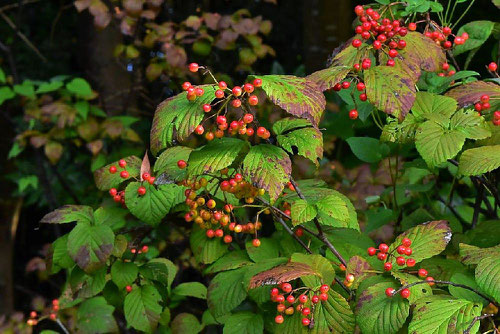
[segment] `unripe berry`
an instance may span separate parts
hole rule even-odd
[[[113,174],[117,172],[117,167],[113,165],[114,166],[110,166],[109,171],[112,175]]]
[[[294,312],[294,307],[290,306],[291,307],[286,308],[285,313],[287,315],[292,315]]]
[[[211,209],[215,208],[216,204],[215,200],[211,199],[206,202],[207,207]]]

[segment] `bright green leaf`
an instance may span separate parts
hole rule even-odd
[[[211,312],[216,318],[227,314],[239,305],[246,298],[247,294],[243,281],[243,276],[244,278],[246,268],[242,268],[234,270],[219,273],[212,280],[208,289],[208,294],[207,298],[208,306]]]
[[[175,287],[172,291],[173,294],[181,296],[186,296],[198,298],[202,299],[206,299],[207,297],[207,287],[199,282],[184,282],[186,283],[182,283]]]
[[[494,170],[500,167],[500,145],[496,145],[492,146],[485,146],[474,148],[464,151],[459,160],[459,165],[458,170],[461,175],[469,176],[472,175],[480,175]]]
[[[113,263],[111,270],[111,277],[112,281],[116,284],[119,289],[123,289],[126,285],[131,285],[135,280],[139,271],[137,265],[132,262],[123,262],[118,260]]]
[[[154,286],[150,285],[144,285],[142,286],[134,286],[132,291],[125,297],[123,310],[128,324],[134,328],[151,334],[156,328],[162,312],[162,308],[160,304],[161,300],[161,296]]]

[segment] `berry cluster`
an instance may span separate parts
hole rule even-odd
[[[367,96],[365,92],[365,84],[361,81],[359,81],[356,85],[357,92],[358,91],[362,93],[358,96],[361,101],[365,101],[367,100]],[[348,89],[352,86],[350,81],[344,81],[341,83],[337,83],[333,88],[334,91],[340,91],[343,89]],[[349,113],[349,117],[354,120],[358,118],[358,112],[356,109],[352,109]],[[363,68],[369,68],[371,65],[371,61],[368,57],[367,59],[363,60]]]
[[[395,249],[388,254],[389,248],[387,244],[383,243],[379,245],[378,250],[373,247],[369,247],[367,250],[369,256],[373,256],[377,255],[377,258],[381,261],[385,261],[391,257],[395,257],[396,263],[400,266],[404,266],[413,267],[416,263],[415,259],[411,258],[405,258],[405,256],[410,256],[412,253],[412,249],[410,248],[412,241],[408,238],[403,238],[401,244]],[[384,270],[388,271],[392,270],[393,265],[390,261],[384,262]],[[400,256],[393,254],[395,250]]]
[[[490,102],[489,104],[490,99],[489,95],[485,95],[487,94],[481,96],[479,101],[474,105],[475,110],[481,115],[481,111],[485,111],[489,109],[490,107]]]
[[[443,77],[448,76],[452,76],[457,72],[454,70],[450,70],[450,65],[446,62],[442,64],[442,70],[445,72],[442,72],[438,73],[438,76]]]
[[[112,197],[115,202],[125,205],[125,191],[119,191],[115,188],[111,188],[109,191],[110,196]],[[124,159],[120,159],[118,163],[119,167],[124,169],[120,173],[120,178],[127,179],[130,175],[126,169],[127,163]],[[149,173],[144,173],[141,180],[145,181],[152,185],[155,181],[155,177],[150,175]],[[145,187],[141,185],[137,191],[140,197],[141,196],[145,195],[147,191]],[[116,166],[113,165],[109,167],[109,172],[114,175],[118,170]]]
[[[258,219],[255,223],[249,222],[245,224],[239,224],[235,222],[231,222],[231,216],[233,209],[232,204],[224,204],[221,209],[217,209],[217,202],[207,194],[198,196],[197,191],[203,187],[207,187],[208,181],[203,177],[194,182],[187,180],[183,181],[183,185],[190,187],[185,190],[186,203],[191,210],[184,215],[184,219],[188,222],[193,221],[206,231],[207,238],[222,238],[225,243],[231,243],[234,238],[230,235],[231,231],[237,234],[242,233],[255,234],[253,242],[254,247],[259,247],[261,243],[257,237],[257,231],[262,228],[262,224]],[[247,182],[243,182],[241,174],[237,174],[231,180],[236,183],[232,186],[235,195],[241,195],[244,190],[237,188],[242,184],[247,185],[244,187],[251,187]],[[253,197],[246,197],[246,202],[253,203]],[[220,187],[223,188],[222,183],[229,181],[222,181]],[[226,191],[232,190],[228,188]],[[257,189],[252,187],[255,191]]]
[[[270,292],[272,301],[278,303],[277,308],[278,314],[275,318],[275,322],[278,324],[282,324],[285,319],[283,315],[284,314],[288,316],[292,315],[296,312],[300,312],[303,317],[301,321],[304,326],[312,327],[313,323],[312,315],[314,312],[315,305],[322,301],[326,301],[328,297],[329,286],[325,284],[320,286],[317,291],[308,290],[306,293],[300,293],[299,291],[305,288],[300,288],[293,290],[291,283],[283,283],[277,288],[273,288]],[[312,295],[309,299],[309,296],[312,292]]]
[[[428,276],[428,273],[426,269],[421,268],[417,271],[418,277],[430,282],[428,284],[431,286],[435,284],[434,282],[434,278],[430,276]],[[407,288],[403,288],[405,289],[401,289],[400,294],[404,299],[409,298],[410,294],[411,294],[409,289]],[[384,291],[387,297],[391,297],[395,295],[396,291],[394,288],[388,288]]]
[[[426,30],[424,33],[425,36],[434,40],[436,44],[446,49],[451,49],[453,45],[462,45],[467,41],[469,37],[468,33],[464,32],[459,36],[453,35],[450,27],[441,27],[434,22],[426,28],[431,28],[434,30]],[[417,27],[415,23],[410,23],[409,28],[411,30],[416,30]],[[447,39],[451,38],[449,37],[454,37],[453,42]]]
[[[57,299],[53,299],[55,300],[52,300],[50,312],[48,316],[48,317],[49,319],[55,321],[57,318],[57,313],[60,309],[59,304],[59,300]],[[47,317],[47,316],[45,316],[41,318],[38,317],[38,313],[35,311],[31,311],[29,317],[27,321],[27,325],[31,326],[35,326],[38,324],[39,320],[42,320]]]
[[[126,169],[127,162],[123,159],[120,159],[118,164],[120,168],[124,169],[120,172],[120,177],[124,179],[126,179],[129,177],[129,173]],[[118,170],[118,169],[116,166],[112,165],[111,167],[110,165],[109,171],[111,174],[115,174]]]
[[[363,6],[357,5],[354,10],[359,20],[360,24],[355,27],[356,37],[351,43],[353,47],[357,48],[361,47],[365,43],[369,44],[374,50],[379,50],[387,54],[390,58],[385,65],[392,66],[395,64],[394,60],[398,55],[398,50],[403,50],[406,46],[406,42],[402,37],[406,36],[408,32],[408,28],[404,27],[399,20],[391,20],[387,18],[381,19],[381,15],[371,7],[365,10]],[[354,69],[358,71],[361,69],[368,69],[371,65],[366,57],[361,64],[356,64]]]
[[[271,133],[264,127],[259,127],[255,128],[250,125],[254,122],[254,115],[248,112],[238,120],[234,120],[228,123],[225,113],[221,113],[230,101],[231,106],[237,109],[243,107],[247,104],[250,106],[256,106],[259,102],[257,95],[252,94],[256,87],[262,87],[262,79],[257,78],[251,83],[246,83],[242,86],[236,86],[229,88],[226,82],[222,81],[217,82],[218,88],[215,92],[215,101],[210,104],[204,104],[202,107],[205,113],[209,113],[213,111],[214,107],[221,105],[217,112],[205,119],[206,122],[216,116],[214,124],[209,125],[212,129],[206,132],[203,124],[199,124],[195,129],[194,132],[199,135],[205,134],[205,138],[210,141],[216,138],[222,138],[226,129],[230,135],[245,135],[251,138],[254,134],[263,139],[268,139]],[[194,86],[189,82],[184,82],[182,86],[187,93],[187,99],[193,102],[197,97],[205,95],[203,88]],[[191,63],[189,66],[190,71],[196,72],[200,69],[206,68],[195,63]],[[210,73],[207,68],[206,73]]]
[[[498,110],[493,113],[493,119],[492,121],[494,125],[499,126],[500,126],[500,110]]]

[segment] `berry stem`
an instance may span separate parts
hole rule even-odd
[[[408,289],[414,286],[422,284],[426,284],[433,283],[438,284],[449,285],[465,289],[473,292],[493,304],[499,307],[498,303],[493,300],[492,299],[481,292],[473,288],[466,285],[461,284],[448,281],[436,280],[424,280],[422,281],[414,282],[403,286],[398,289],[392,294],[395,295],[402,291],[404,289]]]

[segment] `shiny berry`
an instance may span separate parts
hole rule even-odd
[[[304,304],[308,301],[308,297],[305,295],[303,294],[299,296],[299,302],[303,304]]]
[[[244,92],[251,93],[254,91],[254,86],[252,84],[248,83],[246,83],[243,88],[246,91]]]
[[[211,110],[211,105],[209,104],[204,104],[202,107],[205,113],[206,112],[210,112]]]
[[[223,90],[219,90],[221,89],[217,90],[216,89],[215,96],[218,98],[222,98],[224,97],[224,93]]]
[[[407,247],[411,246],[412,243],[410,239],[405,237],[405,239],[404,237],[401,243],[403,246]]]
[[[385,294],[389,297],[392,297],[393,296],[395,291],[397,291],[393,288],[388,288],[385,290]]]
[[[406,299],[409,298],[410,294],[410,290],[408,289],[403,289],[400,293],[402,297]]]
[[[377,252],[376,248],[372,247],[369,247],[367,251],[368,251],[368,255],[370,256],[374,256]]]
[[[362,41],[358,39],[354,39],[352,42],[352,46],[356,48],[358,48],[362,45]]]
[[[259,247],[261,245],[261,241],[258,239],[253,239],[252,243],[254,247]]]
[[[186,161],[182,160],[178,160],[177,164],[178,168],[183,169],[187,166],[187,165]]]
[[[233,86],[232,93],[235,96],[240,96],[242,94],[242,90],[241,87],[237,86],[235,86],[234,88]]]
[[[400,256],[396,258],[396,263],[400,266],[404,266],[406,262],[405,258]]]
[[[145,195],[146,191],[146,188],[144,186],[140,186],[137,191],[137,193],[140,195],[138,196],[142,196]]]
[[[199,68],[199,65],[196,63],[190,63],[189,66],[189,70],[192,72],[197,72]]]
[[[257,105],[259,101],[257,96],[255,95],[250,95],[248,99],[248,103],[252,106],[253,106]]]
[[[432,282],[434,281],[434,278],[430,276],[428,276],[427,278],[426,276],[426,281],[428,281],[430,286],[432,286],[436,283]]]
[[[121,178],[125,179],[129,177],[129,172],[125,170],[123,171],[121,171],[120,176]]]
[[[329,291],[330,287],[328,285],[324,284],[325,285],[321,285],[320,290],[321,293],[325,293]]]
[[[384,263],[384,270],[386,271],[390,271],[392,268],[392,264],[391,262],[388,262]]]
[[[109,168],[109,172],[112,174],[116,173],[117,171],[117,167],[113,165],[114,166],[110,166]]]
[[[428,273],[427,270],[426,270],[422,268],[418,270],[418,276],[422,278],[423,278],[427,277]]]
[[[284,321],[284,317],[281,315],[277,315],[275,318],[275,323],[280,324],[282,324]]]
[[[353,109],[349,111],[349,118],[353,120],[357,119],[358,117],[358,111],[355,109]]]
[[[191,83],[189,82],[184,82],[182,85],[182,89],[186,91],[187,90],[191,87]]]
[[[310,322],[310,319],[306,318],[302,318],[302,319],[301,321],[303,326],[309,326]]]
[[[326,293],[321,293],[319,296],[320,300],[325,301],[328,299],[328,294]]]
[[[319,301],[319,296],[315,295],[314,294],[311,298],[311,302],[314,304],[317,304]]]
[[[379,245],[379,250],[384,253],[387,253],[388,249],[389,251],[389,246],[387,244],[383,243]]]
[[[415,266],[416,262],[415,259],[411,258],[410,257],[407,261],[407,263],[406,263],[408,267],[412,267]]]
[[[302,314],[302,315],[306,316],[310,314],[311,312],[310,308],[306,307],[304,307],[301,312]]]
[[[290,283],[283,283],[281,286],[281,290],[285,292],[286,293],[288,293],[292,291],[292,287]]]
[[[126,286],[126,290],[129,294],[132,290],[132,286],[128,285]]]
[[[398,246],[396,250],[398,254],[402,254],[401,255],[405,254],[406,249],[405,246],[399,245],[401,246]]]
[[[261,87],[262,85],[262,79],[256,78],[255,80],[254,78],[253,85],[256,87]]]
[[[380,252],[377,254],[377,258],[382,261],[386,259],[387,257],[387,253]]]
[[[126,167],[127,163],[124,159],[120,159],[118,164],[120,164],[118,165],[122,168]]]
[[[496,63],[495,62],[491,62],[488,66],[488,69],[493,72],[495,72],[496,71],[498,67]]]
[[[236,108],[237,108],[241,107],[241,103],[242,104],[240,99],[235,99],[233,100],[232,101],[232,106]]]

